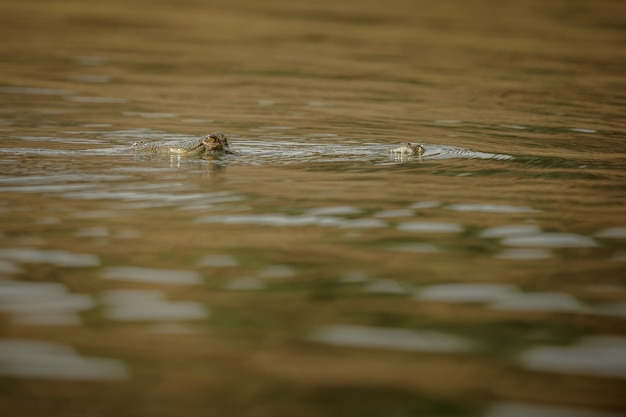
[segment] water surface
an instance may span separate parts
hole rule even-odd
[[[12,415],[245,416],[618,416],[626,412],[624,358],[626,306],[626,191],[624,2],[488,2],[325,1],[229,2],[110,1],[100,6],[75,1],[39,2],[28,0],[0,5],[0,401]],[[137,140],[174,141],[200,137],[216,129],[225,132],[240,155],[208,158],[130,154],[122,151]],[[400,157],[388,151],[402,142],[421,143],[427,151],[421,156]]]

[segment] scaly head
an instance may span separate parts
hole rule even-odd
[[[222,132],[216,131],[207,135],[202,138],[202,145],[204,145],[205,153],[218,153],[222,152],[227,153],[234,153],[230,149],[226,136]]]
[[[424,147],[422,146],[423,145],[406,142],[401,144],[399,148],[392,150],[392,152],[407,155],[422,155],[425,151]]]
[[[425,152],[425,148],[422,145],[418,144],[414,144],[408,143],[409,147],[412,149],[412,153],[416,155],[421,155]]]

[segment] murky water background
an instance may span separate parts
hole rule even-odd
[[[289,2],[111,1],[101,4],[70,1],[42,2],[28,0],[0,5],[0,219],[0,407],[11,415],[246,416],[619,416],[626,410],[626,241],[625,6],[621,1],[438,2]],[[225,132],[240,155],[210,159],[128,154],[120,151],[137,140],[170,141],[200,136],[216,129]],[[424,156],[399,158],[388,151],[404,141],[424,144]]]

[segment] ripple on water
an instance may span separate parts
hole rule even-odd
[[[197,263],[198,266],[215,267],[235,267],[239,265],[238,261],[235,257],[230,255],[219,254],[217,255],[208,255],[201,258]]]
[[[497,213],[534,213],[540,211],[530,207],[524,206],[498,205],[496,204],[453,204],[443,207],[450,210],[464,212],[474,212]]]
[[[348,215],[359,214],[363,211],[357,207],[349,206],[330,206],[326,207],[312,208],[305,213],[310,216],[333,216]]]
[[[477,302],[482,303],[496,301],[518,291],[516,286],[505,284],[479,283],[475,284],[460,284],[453,283],[449,284],[440,284],[423,287],[416,295],[416,299],[423,301],[464,302]]]
[[[53,283],[37,283],[6,280],[0,282],[0,311],[6,312],[12,315],[12,321],[17,324],[54,325],[80,325],[80,318],[76,313],[94,308],[95,304],[90,296],[85,294],[70,294],[64,285]]]
[[[522,354],[520,361],[527,369],[538,371],[577,374],[588,375],[626,379],[626,338],[618,336],[594,336],[582,339],[578,344],[570,347],[554,346],[543,346],[530,349]]]
[[[485,238],[505,238],[518,236],[533,235],[537,235],[542,233],[542,231],[538,226],[534,225],[524,225],[526,224],[516,225],[511,225],[499,226],[486,229],[481,232],[480,237]]]
[[[626,302],[609,302],[607,303],[603,303],[599,305],[595,306],[595,310],[594,310],[596,314],[611,316],[617,317],[626,318]]]
[[[297,270],[291,266],[285,265],[270,265],[265,267],[258,271],[258,277],[263,278],[276,279],[289,278],[297,275]]]
[[[539,405],[528,403],[519,403],[503,402],[492,405],[483,417],[621,417],[622,414],[594,410],[581,408],[577,408],[554,406]]]
[[[545,249],[523,248],[516,248],[514,249],[507,249],[503,250],[494,256],[494,257],[498,259],[513,260],[538,260],[549,259],[553,256],[550,251]]]
[[[0,86],[0,93],[11,94],[43,95],[62,96],[75,94],[73,90],[51,88],[31,87],[4,86],[3,86]]]
[[[475,349],[474,344],[468,340],[455,335],[432,331],[415,331],[411,330],[336,324],[324,326],[309,335],[308,339],[317,342],[340,346],[374,349],[383,349],[407,351],[440,352],[467,352]]]
[[[458,233],[463,231],[463,227],[456,223],[434,222],[416,222],[408,222],[402,223],[397,226],[397,229],[404,232],[431,233]]]
[[[225,215],[203,216],[196,219],[197,222],[204,223],[241,224],[249,224],[265,226],[313,226],[351,228],[377,228],[386,227],[387,223],[378,219],[369,218],[353,219],[344,219],[336,217],[328,216],[296,215],[286,215],[278,213],[274,214]]]
[[[415,297],[418,301],[447,302],[488,303],[488,307],[499,310],[551,312],[590,312],[580,301],[568,294],[556,292],[532,292],[526,293],[519,291],[517,287],[509,284],[475,283],[476,284],[452,283],[450,284],[439,284],[427,286],[418,291]]]
[[[574,248],[595,247],[599,246],[593,238],[588,237],[572,233],[558,233],[544,233],[533,235],[529,235],[510,237],[503,240],[502,244],[508,246],[536,247],[557,248]]]
[[[100,260],[98,256],[89,254],[74,253],[61,250],[48,250],[29,248],[2,248],[0,251],[0,257],[14,261],[25,263],[47,263],[62,267],[95,267],[100,265]]]
[[[67,98],[67,100],[78,103],[82,103],[89,104],[87,103],[104,104],[123,104],[128,102],[129,100],[124,98],[112,97],[102,97],[80,96],[72,96]]]
[[[162,284],[189,285],[202,284],[201,275],[194,271],[172,270],[149,268],[127,266],[125,267],[106,267],[101,274],[101,278],[109,280],[123,280],[147,283]]]
[[[90,83],[101,84],[108,83],[112,80],[111,76],[106,75],[88,74],[78,74],[70,76],[70,80],[78,82]]]
[[[369,293],[375,294],[394,295],[405,295],[409,293],[409,289],[407,286],[392,279],[376,279],[367,284],[363,289],[364,292]]]
[[[601,230],[593,235],[598,238],[621,239],[626,239],[626,227],[611,227],[613,228],[608,228]]]
[[[414,203],[409,206],[412,209],[418,209],[416,210],[423,209],[436,208],[440,206],[441,204],[440,202],[434,201],[425,201],[423,202],[418,202]]]
[[[104,292],[102,296],[102,300],[108,307],[106,311],[106,317],[112,320],[125,321],[144,321],[199,320],[208,317],[208,313],[204,305],[198,302],[186,301],[170,301],[166,300],[162,292],[153,290],[110,290]]]
[[[416,253],[438,253],[442,251],[436,246],[432,244],[428,243],[417,242],[415,243],[409,243],[394,245],[389,247],[390,250],[401,252]]]
[[[7,274],[15,274],[22,273],[23,269],[18,265],[10,260],[6,260],[0,259],[0,273]]]
[[[168,118],[172,118],[177,117],[177,114],[171,113],[148,112],[133,112],[127,111],[122,113],[124,114],[122,115],[129,116],[136,116],[144,118],[153,119]]]
[[[409,209],[399,209],[395,210],[386,210],[380,211],[374,214],[375,217],[387,218],[410,217],[414,215],[414,211]]]
[[[0,339],[0,375],[24,378],[67,380],[114,380],[127,379],[130,375],[123,362],[116,360],[82,356],[77,353],[71,346],[48,342],[22,339]]]
[[[534,293],[512,293],[500,298],[491,304],[491,308],[499,310],[528,311],[557,312],[583,312],[587,310],[583,304],[571,295],[557,292],[536,292]]]
[[[260,290],[265,288],[265,283],[261,280],[255,277],[237,277],[227,281],[223,286],[224,289],[231,290]]]

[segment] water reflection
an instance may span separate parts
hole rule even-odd
[[[266,288],[265,283],[261,280],[255,277],[237,277],[227,281],[222,288],[229,290],[260,290]]]
[[[409,294],[410,290],[407,286],[392,279],[376,279],[367,284],[363,289],[364,292],[369,293],[379,294],[400,295],[405,295]]]
[[[495,301],[491,306],[491,308],[502,310],[525,311],[575,312],[582,312],[586,310],[583,304],[571,295],[557,292],[537,292],[533,293],[525,293],[509,294]]]
[[[234,256],[222,254],[220,255],[208,255],[200,259],[197,263],[198,266],[215,267],[220,267],[218,268],[227,267],[234,267],[239,265],[238,260]]]
[[[81,321],[78,313],[94,308],[95,304],[90,296],[85,294],[71,294],[64,285],[52,283],[34,283],[6,280],[0,281],[0,311],[10,314],[14,323],[30,325],[79,325]]]
[[[100,275],[104,280],[116,280],[131,281],[144,283],[183,285],[193,285],[202,283],[200,274],[194,271],[178,270],[173,270],[127,266],[122,267],[108,267],[103,270]]]
[[[0,375],[13,377],[62,380],[120,380],[129,378],[129,373],[124,364],[120,360],[106,359],[79,355],[72,347],[56,343],[32,340],[12,339],[0,339]]]
[[[582,408],[551,406],[527,403],[502,402],[491,406],[484,417],[574,417],[619,417],[621,413],[615,413]]]
[[[316,342],[349,347],[373,349],[386,349],[406,351],[441,352],[451,353],[456,352],[467,352],[475,350],[476,346],[470,341],[461,337],[444,333],[431,331],[419,331],[350,325],[342,325],[336,324],[322,327],[310,334],[308,339]]]
[[[454,204],[444,207],[447,209],[456,211],[467,212],[475,212],[498,213],[534,213],[540,211],[530,207],[520,206],[501,205],[491,204]]]
[[[626,246],[623,212],[624,147],[623,96],[622,2],[571,5],[561,0],[539,7],[539,2],[454,2],[431,2],[426,9],[409,2],[314,3],[241,1],[221,4],[158,2],[140,9],[112,0],[105,15],[72,2],[2,2],[0,20],[3,79],[0,88],[0,216],[0,330],[0,381],[11,415],[114,414],[122,409],[133,415],[198,415],[210,410],[218,415],[462,416],[603,415],[593,409],[623,411],[623,323],[626,313],[623,281]],[[218,129],[230,134],[240,156],[209,159],[126,153],[133,141],[179,141]],[[132,380],[108,385],[42,383],[35,378],[127,379],[133,366]],[[388,151],[407,141],[425,144],[422,158],[396,158]],[[120,361],[98,362],[94,356],[115,356],[119,351]],[[53,338],[65,344],[54,345],[36,340]],[[26,344],[8,337],[34,337]],[[615,341],[597,339],[614,333]]]
[[[60,250],[50,250],[30,248],[2,248],[0,251],[0,258],[6,258],[10,260],[26,263],[47,263],[62,267],[94,267],[100,265],[100,260],[97,255],[76,253]]]
[[[422,287],[418,292],[415,298],[420,301],[439,302],[487,303],[488,307],[496,310],[551,312],[589,313],[593,312],[577,299],[569,294],[558,292],[521,292],[516,286],[509,284],[481,283],[471,283],[465,284],[452,283],[448,284],[439,284]]]
[[[518,290],[515,286],[508,284],[482,284],[476,283],[474,284],[440,284],[428,286],[421,289],[416,297],[417,299],[427,301],[464,302],[489,302],[498,300],[511,294]]]
[[[406,222],[398,225],[397,229],[404,232],[431,233],[459,233],[463,231],[463,227],[459,224],[454,223],[436,222]]]
[[[571,233],[555,233],[544,233],[533,235],[528,235],[505,238],[502,242],[503,245],[510,246],[526,246],[535,247],[558,248],[573,248],[596,247],[599,245],[592,238]]]
[[[612,228],[608,228],[598,231],[593,235],[598,238],[611,239],[626,239],[626,227],[613,227]]]
[[[526,368],[537,371],[579,374],[626,379],[626,338],[617,336],[588,336],[572,347],[546,346],[533,348],[523,353],[520,360]]]
[[[188,301],[171,301],[165,300],[164,294],[159,291],[153,290],[109,290],[103,292],[101,296],[103,303],[107,305],[106,317],[112,320],[125,321],[155,321],[198,320],[208,317],[208,313],[205,306],[200,303]]]
[[[548,259],[552,257],[552,253],[545,249],[533,249],[520,248],[516,249],[504,249],[494,256],[499,259],[510,260],[539,260]]]

